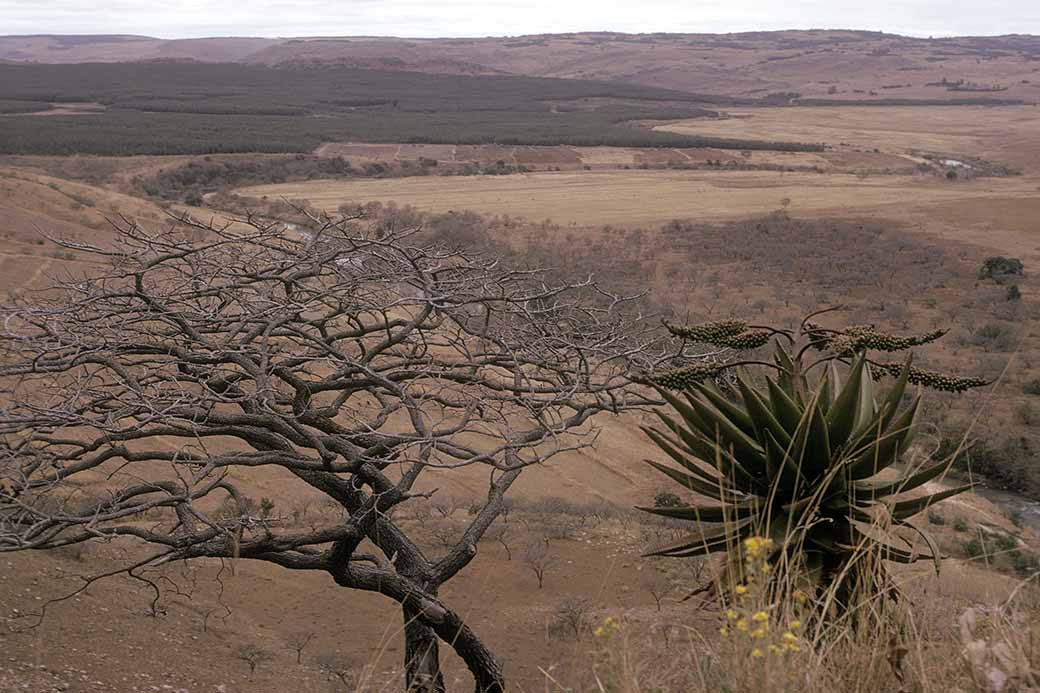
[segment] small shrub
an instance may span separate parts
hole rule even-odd
[[[927,518],[930,524],[936,525],[940,526],[945,525],[945,519],[940,515],[933,511],[928,513]]]
[[[990,322],[980,327],[973,332],[969,342],[988,351],[1009,351],[1015,347],[1014,330],[1010,324]]]
[[[1040,559],[1033,553],[1016,549],[1008,553],[1012,568],[1016,574],[1023,577],[1027,577],[1040,570]]]
[[[682,501],[676,494],[666,491],[661,491],[656,494],[654,498],[654,507],[678,507],[682,506]]]
[[[1017,284],[1013,284],[1008,287],[1006,294],[1006,300],[1010,302],[1016,302],[1021,300],[1021,292]]]
[[[1021,402],[1015,409],[1015,415],[1019,422],[1027,426],[1032,424],[1036,418],[1033,406],[1027,402]]]
[[[1022,388],[1024,393],[1030,395],[1040,395],[1040,378],[1034,378],[1024,383]]]
[[[1000,281],[1011,276],[1022,276],[1024,273],[1024,266],[1020,259],[1001,256],[991,256],[985,260],[979,272],[979,279],[992,279]]]
[[[1006,552],[1016,549],[1018,545],[1018,540],[1013,536],[1009,534],[1001,534],[994,537],[993,542],[998,550]]]
[[[984,542],[977,537],[963,543],[963,549],[968,558],[973,559],[979,559],[988,554],[987,553]]]
[[[956,518],[952,524],[953,529],[958,532],[964,532],[968,530],[967,523],[961,518]]]

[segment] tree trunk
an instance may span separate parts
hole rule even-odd
[[[416,610],[404,606],[403,611],[405,626],[405,660],[406,690],[410,693],[445,693],[446,689],[440,666],[439,643],[437,635],[429,628],[418,622]]]

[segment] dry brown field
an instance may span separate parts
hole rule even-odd
[[[727,119],[678,122],[657,126],[672,131],[715,136],[822,142],[830,148],[822,153],[750,152],[747,157],[731,152],[719,155],[722,160],[741,159],[751,164],[820,165],[822,173],[769,171],[645,170],[623,168],[653,154],[624,148],[567,148],[594,169],[527,173],[507,176],[430,177],[355,181],[316,181],[244,188],[237,192],[246,196],[303,200],[332,211],[341,205],[385,201],[433,212],[469,210],[577,226],[612,225],[652,225],[678,218],[705,220],[730,219],[779,209],[786,198],[792,213],[815,216],[855,215],[906,222],[930,233],[1032,257],[1040,251],[1040,233],[1033,221],[1040,206],[1040,108],[1030,107],[857,107],[749,109]],[[1023,175],[950,180],[932,174],[878,173],[899,170],[894,164],[921,161],[923,153],[960,160],[979,159],[1020,170]],[[348,154],[354,145],[327,145],[326,153]],[[477,148],[469,147],[463,156],[477,158]],[[698,150],[669,150],[677,157]],[[499,148],[495,156],[507,156],[509,148]],[[659,160],[670,156],[658,151]]]
[[[979,106],[930,107],[803,107],[788,109],[739,109],[731,112],[732,118],[683,121],[655,126],[660,130],[691,134],[730,137],[756,137],[828,143],[840,151],[855,148],[907,155],[912,152],[933,152],[991,159],[1033,172],[1040,170],[1040,106],[995,107]]]
[[[307,201],[318,207],[333,211],[340,205],[390,201],[433,212],[469,210],[577,225],[613,224],[618,225],[653,224],[677,218],[722,219],[762,213],[780,208],[782,199],[790,198],[792,212],[820,214],[866,213],[897,208],[939,207],[960,200],[999,198],[1027,202],[1037,196],[1034,179],[983,179],[953,185],[933,177],[897,176],[874,176],[863,178],[850,174],[785,173],[768,171],[715,172],[707,171],[612,170],[580,172],[539,172],[507,176],[436,176],[396,179],[345,181],[313,181],[239,188],[240,195]]]

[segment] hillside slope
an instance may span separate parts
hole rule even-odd
[[[992,97],[1038,100],[1040,89],[1040,36],[1017,36],[920,39],[874,32],[813,30],[724,34],[642,34],[592,33],[468,39],[417,39],[346,37],[273,39],[255,38],[221,38],[166,40],[134,36],[0,36],[0,60],[64,63],[155,60],[242,61],[272,65],[301,64],[336,64],[360,68],[477,75],[502,74],[625,81],[686,91],[758,97],[777,92],[796,92],[804,96],[837,99],[944,99]]]

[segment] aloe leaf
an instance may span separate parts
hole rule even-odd
[[[761,456],[764,451],[753,439],[746,434],[724,414],[708,402],[702,400],[692,399],[693,405],[697,413],[705,422],[717,428],[713,430],[702,430],[708,438],[716,438],[721,437],[726,444],[731,444],[738,459],[746,455],[750,457]]]
[[[854,483],[853,488],[854,497],[858,501],[876,500],[892,495],[910,491],[947,472],[952,465],[953,460],[949,459],[932,465],[912,474],[908,474],[894,480],[886,481],[858,481]]]
[[[894,520],[904,520],[915,515],[940,501],[969,490],[973,488],[973,483],[918,498],[893,503],[891,513]]]
[[[827,420],[830,439],[835,446],[843,445],[854,427],[862,386],[864,362],[865,356],[861,353],[854,361],[849,374],[849,378],[838,394],[828,413]]]
[[[769,433],[770,439],[770,444],[778,449],[781,459],[781,465],[784,469],[780,487],[782,489],[792,489],[792,494],[799,485],[805,485],[808,483],[802,470],[800,464],[796,463],[794,458],[791,453],[791,448],[794,444],[787,446],[781,446]]]
[[[808,426],[806,448],[807,463],[810,469],[816,471],[826,469],[830,466],[831,458],[831,448],[828,435],[828,428],[825,416],[819,404],[819,392],[812,404],[812,414]]]
[[[849,454],[850,461],[847,466],[847,478],[854,480],[867,478],[890,466],[898,460],[901,453],[906,450],[912,437],[914,423],[920,403],[920,396],[893,424],[890,430]]]
[[[869,425],[875,418],[877,407],[874,395],[874,382],[870,372],[870,366],[866,362],[864,357],[863,370],[859,391],[859,396],[856,405],[856,411],[852,431],[858,431]]]
[[[638,510],[675,519],[712,523],[729,522],[750,517],[758,511],[760,504],[756,502],[746,502],[712,506],[652,507],[636,506]]]
[[[790,355],[782,344],[778,340],[774,355],[774,360],[784,373],[785,373],[789,376],[793,376],[795,371],[795,365]]]
[[[833,359],[827,363],[827,371],[829,374],[829,380],[831,391],[831,400],[829,405],[833,405],[837,398],[838,393],[842,390],[842,381],[837,366],[837,361]]]
[[[817,388],[819,392],[818,397],[818,402],[822,411],[826,414],[832,401],[832,394],[829,370],[825,370],[819,381]]]
[[[727,527],[721,530],[703,531],[684,537],[681,541],[652,548],[644,557],[658,556],[681,557],[689,557],[709,554],[725,550],[737,546],[740,541],[747,536],[752,525],[750,520],[743,520],[733,526]]]
[[[658,391],[661,395],[680,415],[687,423],[691,427],[697,425],[699,418],[694,410],[686,401],[672,393],[659,387]]]
[[[648,459],[645,462],[671,478],[685,488],[691,491],[720,502],[740,502],[747,498],[746,494],[742,494],[734,491],[725,483],[714,483]]]
[[[882,428],[887,428],[896,413],[904,395],[909,376],[910,369],[912,362],[912,352],[907,357],[906,361],[900,374],[895,383],[888,393],[885,399],[881,414],[882,418]],[[884,410],[884,405],[888,405],[887,414]]]
[[[681,451],[674,441],[668,439],[663,433],[646,427],[641,428],[662,450],[683,467],[711,484],[721,478],[703,469],[692,459]],[[714,461],[714,454],[706,460],[699,456],[695,456],[707,465]]]
[[[767,379],[770,402],[778,420],[788,433],[789,439],[794,433],[802,417],[802,410],[792,398],[772,379]]]
[[[739,429],[749,436],[755,435],[756,428],[752,418],[746,410],[733,403],[714,387],[699,383],[694,386],[714,407],[728,418]]]
[[[941,569],[941,561],[942,557],[941,552],[937,544],[931,535],[910,523],[902,522],[898,522],[899,526],[906,527],[913,531],[923,539],[928,546],[934,565],[937,576]]]
[[[737,383],[746,407],[753,421],[756,425],[756,433],[761,441],[765,443],[764,431],[768,429],[782,445],[790,444],[790,435],[773,413],[758,392],[738,373],[737,378]]]

